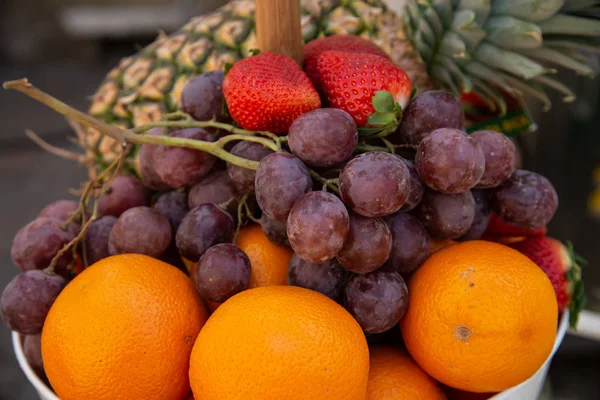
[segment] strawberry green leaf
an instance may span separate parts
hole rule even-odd
[[[369,125],[376,126],[386,126],[394,122],[395,116],[390,112],[377,112],[375,113],[370,115],[367,121]]]
[[[227,62],[224,65],[224,75],[227,75],[229,71],[230,71],[233,66],[233,63]]]
[[[250,48],[249,53],[252,55],[250,56],[255,56],[261,53],[261,51],[259,49],[255,48],[251,49]]]
[[[377,113],[381,113],[392,112],[396,103],[391,93],[388,91],[381,90],[376,92],[372,99],[372,103],[374,108]]]
[[[567,271],[566,276],[568,280],[572,285],[572,292],[571,301],[569,305],[569,323],[572,329],[576,329],[579,318],[579,314],[586,304],[586,298],[584,290],[584,286],[581,275],[581,266],[587,265],[587,261],[582,257],[575,253],[572,242],[568,241],[566,245],[571,261],[571,268]]]
[[[417,92],[417,88],[415,87],[413,87],[411,91],[410,100],[411,100],[416,96]]]

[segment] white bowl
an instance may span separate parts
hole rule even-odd
[[[528,400],[537,399],[542,389],[552,358],[559,347],[566,333],[568,324],[568,312],[565,312],[560,321],[553,350],[548,358],[539,370],[528,380],[491,398],[490,400]],[[39,378],[28,363],[24,355],[20,335],[13,331],[12,336],[14,350],[19,364],[28,379],[37,391],[41,400],[59,400],[52,390]]]

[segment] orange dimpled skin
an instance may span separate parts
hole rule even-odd
[[[222,304],[209,319],[195,343],[190,362],[190,381],[195,398],[205,400],[364,400],[367,386],[369,363],[369,354],[365,337],[359,325],[346,310],[329,298],[311,290],[290,286],[269,286],[252,289],[239,293]]]
[[[207,318],[207,314],[192,282],[185,274],[176,268],[160,261],[143,255],[125,254],[103,259],[85,270],[66,286],[51,308],[42,331],[42,353],[45,370],[51,384],[61,400],[129,400],[133,399],[182,400],[190,390],[188,377],[189,359],[194,342]]]
[[[486,241],[469,241],[450,246],[435,253],[418,269],[409,282],[409,309],[400,323],[405,344],[414,360],[433,378],[449,386],[472,392],[497,392],[505,390],[530,378],[543,364],[552,351],[557,330],[558,309],[552,286],[544,272],[526,257],[506,246]]]

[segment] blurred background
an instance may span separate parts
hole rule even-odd
[[[87,109],[89,99],[106,73],[122,58],[135,52],[155,38],[159,31],[172,32],[192,17],[214,9],[223,4],[226,0],[0,0],[0,81],[26,77],[39,87],[81,110]],[[594,214],[588,204],[595,187],[599,188],[598,205],[600,210],[600,169],[594,183],[594,168],[600,165],[600,79],[592,81],[570,75],[558,77],[577,87],[578,102],[563,105],[558,97],[552,98],[555,107],[548,113],[532,108],[539,129],[520,138],[525,157],[525,167],[545,175],[554,183],[560,198],[560,207],[549,228],[549,234],[559,239],[573,241],[577,252],[590,262],[584,272],[589,311],[600,311],[600,213]],[[73,149],[77,147],[66,139],[71,133],[66,121],[54,112],[16,92],[0,91],[0,244],[0,288],[18,273],[10,258],[10,243],[18,229],[33,219],[47,203],[62,198],[70,198],[67,189],[77,187],[86,177],[86,170],[43,151],[25,137],[24,129],[29,128],[54,145]],[[550,373],[553,399],[600,399],[600,343],[570,332],[555,358]],[[0,400],[28,400],[37,398],[35,393],[16,363],[9,331],[0,323]],[[600,72],[600,60],[595,59],[596,73]]]

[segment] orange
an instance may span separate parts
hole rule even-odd
[[[103,259],[85,270],[66,286],[52,306],[45,322],[42,334],[42,353],[45,370],[51,384],[61,400],[93,399],[98,400],[141,399],[182,400],[190,390],[188,375],[189,360],[194,341],[208,317],[192,281],[177,268],[145,255],[124,254]]]
[[[406,352],[391,346],[376,346],[370,348],[370,366],[366,400],[445,400],[446,396],[438,384],[419,367]]]
[[[557,329],[558,309],[552,286],[547,275],[528,258],[517,251],[500,244],[478,240],[456,244],[435,253],[418,269],[409,281],[409,308],[400,323],[405,344],[414,360],[433,378],[449,386],[472,392],[499,392],[525,381],[539,369],[552,351]]]
[[[364,400],[367,386],[369,363],[369,355],[366,339],[360,326],[344,308],[324,295],[304,288],[289,286],[268,286],[243,291],[224,302],[209,319],[195,343],[190,362],[190,381],[195,397],[204,400],[282,400]]]
[[[240,230],[239,234],[236,241],[236,245],[245,252],[251,261],[252,271],[250,284],[249,288],[274,285],[287,285],[287,274],[288,266],[293,254],[291,249],[281,247],[272,243],[264,233],[260,225],[255,224]]]
[[[197,262],[194,262],[182,256],[181,255],[181,259],[187,270],[191,278],[194,279],[195,271],[197,264]]]

